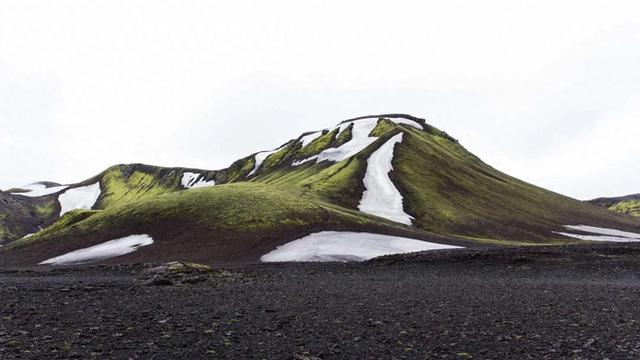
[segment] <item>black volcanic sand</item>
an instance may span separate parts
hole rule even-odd
[[[153,285],[144,282],[148,277],[148,266],[141,265],[112,267],[100,266],[72,269],[4,271],[0,273],[0,358],[48,359],[67,358],[216,359],[432,359],[636,359],[640,357],[640,248],[634,244],[548,248],[463,250],[418,255],[392,256],[361,264],[278,264],[235,267],[184,283]]]

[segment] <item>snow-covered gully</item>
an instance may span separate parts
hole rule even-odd
[[[364,261],[378,256],[419,251],[460,248],[456,246],[433,243],[409,238],[369,233],[324,231],[318,233],[314,233],[281,246],[261,257],[261,262],[327,262],[336,261],[340,262],[353,261]]]
[[[300,138],[301,148],[303,148],[310,144],[312,142],[323,134],[323,131],[319,131],[305,135]]]
[[[317,163],[323,161],[327,161],[338,162],[346,159],[358,153],[378,139],[378,137],[370,137],[369,135],[376,126],[378,122],[379,118],[370,118],[343,123],[328,130],[331,131],[338,129],[340,134],[343,131],[351,124],[353,124],[351,140],[339,147],[326,149],[317,155],[301,160],[292,163],[292,166],[298,166],[308,162],[314,161]],[[406,124],[417,128],[421,130],[423,129],[422,125],[412,120],[400,118],[388,119],[399,124]]]
[[[270,151],[263,151],[256,154],[255,153],[254,159],[255,163],[254,168],[251,172],[246,175],[246,177],[250,177],[256,173],[266,158],[282,149],[283,146],[282,146],[278,148]]]
[[[42,265],[71,265],[88,263],[120,256],[136,251],[139,247],[146,246],[153,244],[153,240],[149,235],[144,234],[140,235],[133,235],[109,241],[86,248],[77,250],[69,253],[46,260],[40,263]]]
[[[184,172],[182,177],[181,182],[182,187],[186,189],[206,187],[215,185],[215,181],[213,180],[206,181],[203,175],[199,173],[188,172]]]
[[[360,202],[358,209],[362,212],[382,217],[394,221],[408,225],[412,224],[413,217],[405,213],[403,209],[403,200],[402,196],[393,183],[388,174],[393,170],[392,162],[395,145],[402,142],[403,137],[403,133],[399,133],[387,141],[370,156],[367,162],[367,169],[363,181],[366,189]]]
[[[61,208],[60,216],[70,211],[81,209],[88,210],[92,209],[101,193],[100,182],[93,183],[95,184],[70,189],[59,195],[58,200],[60,204]]]

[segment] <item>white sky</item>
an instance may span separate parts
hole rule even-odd
[[[303,132],[331,126],[343,119],[364,114],[403,112],[423,117],[460,140],[463,145],[494,167],[527,181],[580,199],[640,192],[640,5],[635,1],[289,1],[62,1],[2,0],[0,10],[0,189],[41,180],[72,182],[83,180],[114,164],[134,162],[215,169],[226,167],[234,160],[259,150],[270,149]]]

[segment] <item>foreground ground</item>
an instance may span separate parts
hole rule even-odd
[[[640,357],[640,247],[631,244],[547,249],[483,250],[446,251],[424,256],[391,257],[364,264],[291,264],[255,265],[176,280],[150,275],[148,266],[106,267],[25,271],[4,271],[0,273],[0,359],[108,358],[123,359],[129,358],[328,359],[492,359],[559,359],[635,359]]]

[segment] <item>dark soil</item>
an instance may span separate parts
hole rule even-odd
[[[218,359],[434,359],[638,359],[640,354],[640,247],[633,245],[610,245],[605,246],[445,251],[431,254],[388,257],[362,264],[279,264],[244,266],[159,282],[148,266],[99,266],[71,269],[4,271],[0,273],[0,358],[48,359],[65,358]]]

